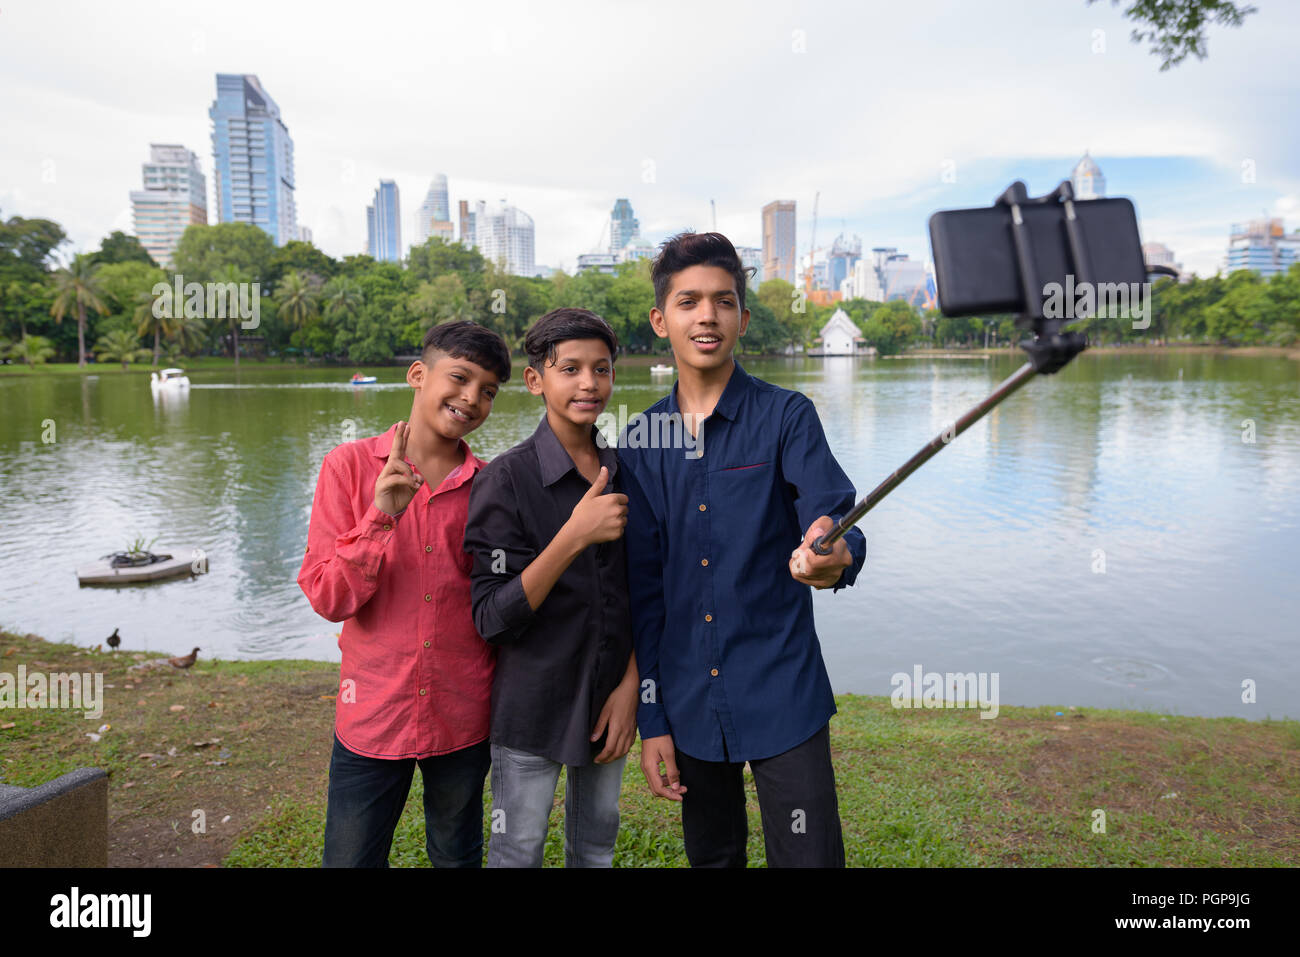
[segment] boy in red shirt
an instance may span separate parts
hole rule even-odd
[[[407,382],[415,391],[409,423],[400,421],[383,435],[346,443],[327,453],[317,482],[306,551],[298,582],[315,610],[328,620],[344,622],[339,642],[342,661],[330,773],[323,867],[384,866],[417,762],[423,776],[427,853],[435,867],[478,867],[482,857],[482,794],[489,763],[489,715],[495,651],[476,634],[470,604],[470,558],[462,548],[471,480],[483,464],[462,438],[486,420],[500,386],[510,377],[510,352],[501,337],[471,322],[455,322],[432,327],[424,338],[422,356],[407,369]]]

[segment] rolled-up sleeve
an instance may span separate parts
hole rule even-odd
[[[486,641],[493,644],[512,641],[520,637],[535,615],[524,592],[521,573],[536,557],[536,550],[528,539],[518,512],[518,504],[508,468],[489,466],[477,475],[471,489],[463,547],[472,558],[471,595],[473,620],[479,635]]]
[[[336,467],[331,456],[327,456],[322,465],[316,488],[308,533],[308,543],[297,581],[314,610],[327,620],[339,622],[351,617],[373,597],[378,586],[379,573],[393,542],[398,518],[381,511],[372,503],[358,521],[353,511],[354,489]]]

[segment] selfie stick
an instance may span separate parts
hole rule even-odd
[[[1026,312],[1017,317],[1017,326],[1033,328],[1034,338],[1021,344],[1030,359],[986,398],[951,424],[890,475],[836,523],[833,529],[813,542],[810,547],[818,555],[829,555],[836,541],[909,476],[950,442],[1038,374],[1054,374],[1088,346],[1086,335],[1060,331],[1067,319],[1048,319],[1043,314],[1043,288],[1039,283],[1028,232],[1023,222],[1020,206],[1032,203],[1060,202],[1064,209],[1066,233],[1076,282],[1092,282],[1092,271],[1080,225],[1075,214],[1071,183],[1065,180],[1051,193],[1035,199],[1028,198],[1024,183],[1016,180],[994,203],[1010,206],[1013,237]]]

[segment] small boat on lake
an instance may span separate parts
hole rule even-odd
[[[189,389],[191,383],[183,369],[176,368],[167,368],[157,372],[151,372],[151,388],[155,391]]]
[[[657,364],[650,367],[650,371],[652,375],[665,375],[672,374],[675,370],[672,365]]]
[[[377,377],[373,376],[364,376],[360,373],[355,373],[349,383],[355,386],[360,385],[373,384],[377,382]]]
[[[89,563],[77,567],[76,572],[80,584],[114,585],[145,582],[201,573],[207,571],[207,556],[198,548],[191,546],[176,546],[153,550],[115,552]]]

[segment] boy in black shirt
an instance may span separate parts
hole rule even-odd
[[[597,441],[596,422],[611,395],[618,338],[604,320],[588,310],[568,308],[551,311],[536,322],[524,340],[530,363],[523,376],[529,391],[544,398],[547,413],[532,436],[497,458],[479,473],[471,490],[464,548],[472,557],[471,589],[474,622],[482,638],[499,647],[491,710],[493,810],[487,866],[540,866],[560,767],[566,766],[566,866],[611,866],[618,825],[618,802],[625,757],[635,738],[638,676],[632,649],[623,536],[628,498],[616,492],[618,464],[614,450]]]

